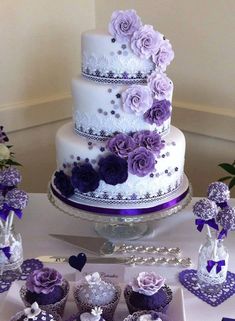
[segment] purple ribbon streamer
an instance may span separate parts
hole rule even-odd
[[[16,209],[10,206],[6,203],[4,203],[2,209],[0,211],[0,218],[3,218],[1,219],[6,220],[10,212],[10,211],[14,211],[14,212],[19,219],[21,219],[23,214],[21,209]]]
[[[4,247],[0,248],[0,252],[1,250],[7,258],[9,260],[11,256],[10,249],[10,247],[8,246],[6,247]]]
[[[220,203],[216,202],[217,206],[218,206],[222,209],[228,207],[229,206],[227,201],[223,202]]]
[[[145,214],[146,214],[166,209],[172,207],[177,204],[182,200],[185,198],[189,191],[189,188],[184,192],[180,195],[174,199],[170,201],[153,207],[147,208],[125,209],[118,209],[108,208],[96,207],[82,204],[76,203],[64,197],[56,191],[52,185],[51,184],[51,189],[52,191],[55,196],[66,204],[76,208],[91,212],[92,212],[103,215],[114,215],[133,216]]]
[[[224,238],[222,237],[227,237],[228,230],[224,229],[222,229],[218,236],[218,240],[222,240]]]
[[[214,266],[216,265],[216,273],[218,274],[221,270],[224,265],[225,267],[225,260],[216,261],[210,260],[209,261],[208,259],[206,268],[209,273],[210,273]]]
[[[214,218],[213,218],[209,220],[197,219],[195,221],[196,226],[197,224],[197,229],[200,233],[203,229],[205,223],[206,224],[215,229],[215,230],[219,230],[218,224],[216,222]]]

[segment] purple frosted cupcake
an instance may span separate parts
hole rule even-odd
[[[170,320],[167,315],[163,314],[164,313],[153,311],[141,311],[137,312],[133,313],[135,314],[130,315],[123,320],[124,321],[170,321]]]
[[[104,319],[107,321],[111,321],[113,319],[113,315],[118,304],[120,298],[121,292],[121,288],[118,286],[107,280],[102,279],[97,272],[90,275],[87,275],[84,280],[79,281],[77,285],[75,286],[74,291],[74,296],[80,315],[85,312],[90,312],[98,306],[102,309]]]
[[[124,295],[130,314],[139,311],[147,310],[152,310],[160,312],[166,312],[168,305],[172,299],[172,292],[170,288],[165,284],[165,279],[153,272],[142,272],[135,278],[134,278],[132,282],[125,288]]]
[[[10,321],[61,321],[61,320],[60,316],[53,315],[45,311],[41,310],[41,309],[35,301],[29,308],[24,309],[24,311],[18,313],[14,316],[12,317]]]
[[[26,285],[21,288],[20,293],[21,297],[23,301],[26,306],[30,306],[33,302],[37,302],[42,309],[48,312],[55,312],[63,317],[63,314],[68,295],[69,289],[69,283],[63,279],[61,274],[57,270],[50,268],[41,268],[43,269],[36,270],[30,274],[26,282]]]

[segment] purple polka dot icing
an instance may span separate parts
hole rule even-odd
[[[216,218],[217,222],[226,230],[235,230],[235,209],[229,206],[220,210]]]
[[[16,168],[11,167],[6,169],[5,169],[2,171],[0,171],[0,183],[6,186],[15,186],[19,184],[21,182],[22,178],[21,174],[20,173]]]
[[[221,182],[214,182],[209,185],[207,194],[209,199],[217,203],[222,203],[227,202],[230,198],[230,192],[228,187],[225,183]]]
[[[195,203],[195,204],[193,207],[193,211],[194,215],[201,218],[205,220],[209,220],[210,219],[215,218],[218,212],[218,208],[215,202],[212,201],[208,199],[202,199]]]
[[[10,206],[16,209],[22,209],[26,207],[28,203],[28,197],[27,193],[21,190],[15,188],[7,193],[5,198],[5,202]]]

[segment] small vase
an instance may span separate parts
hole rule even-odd
[[[223,245],[223,240],[217,240],[216,237],[211,237],[207,236],[207,240],[206,240],[205,244],[201,245],[200,250],[199,248],[198,267],[197,272],[198,282],[202,290],[203,291],[209,294],[216,294],[222,289],[223,285],[226,280],[228,267],[228,262],[229,256],[227,248]],[[208,266],[208,261],[211,261],[215,262],[211,268],[211,270]],[[222,267],[218,268],[218,262],[223,261]],[[217,242],[217,244],[214,243]]]
[[[0,274],[1,278],[3,276],[3,272],[8,271],[20,271],[21,264],[23,263],[23,251],[22,244],[21,235],[17,233],[15,233],[13,226],[7,233],[6,230],[0,229]]]

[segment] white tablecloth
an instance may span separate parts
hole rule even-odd
[[[22,234],[24,251],[25,258],[32,258],[41,255],[53,255],[68,256],[78,253],[78,249],[74,246],[69,244],[52,238],[47,234],[54,233],[84,235],[94,236],[93,224],[87,221],[82,221],[64,214],[52,206],[49,202],[45,194],[30,194],[30,200],[29,205],[24,212],[24,217],[22,221],[15,220],[15,229]],[[197,199],[195,197],[189,206],[179,213],[155,223],[155,234],[142,239],[157,245],[178,246],[182,249],[184,256],[191,257],[196,268],[199,245],[205,241],[205,234],[197,232],[194,223],[194,218],[192,212],[192,206]],[[186,321],[221,321],[224,316],[235,318],[235,296],[229,299],[218,307],[212,307],[202,301],[184,289],[186,316]],[[164,275],[168,280],[169,284],[179,285],[177,275],[182,269],[175,267],[164,267],[159,268],[159,273]],[[234,245],[235,239],[235,233],[230,233],[226,243],[230,253],[229,270],[235,273],[235,254]],[[71,268],[65,264],[59,264],[55,267],[67,277],[71,279]],[[0,302],[4,300],[5,294],[0,294]],[[235,205],[235,200],[232,200],[230,204]]]

